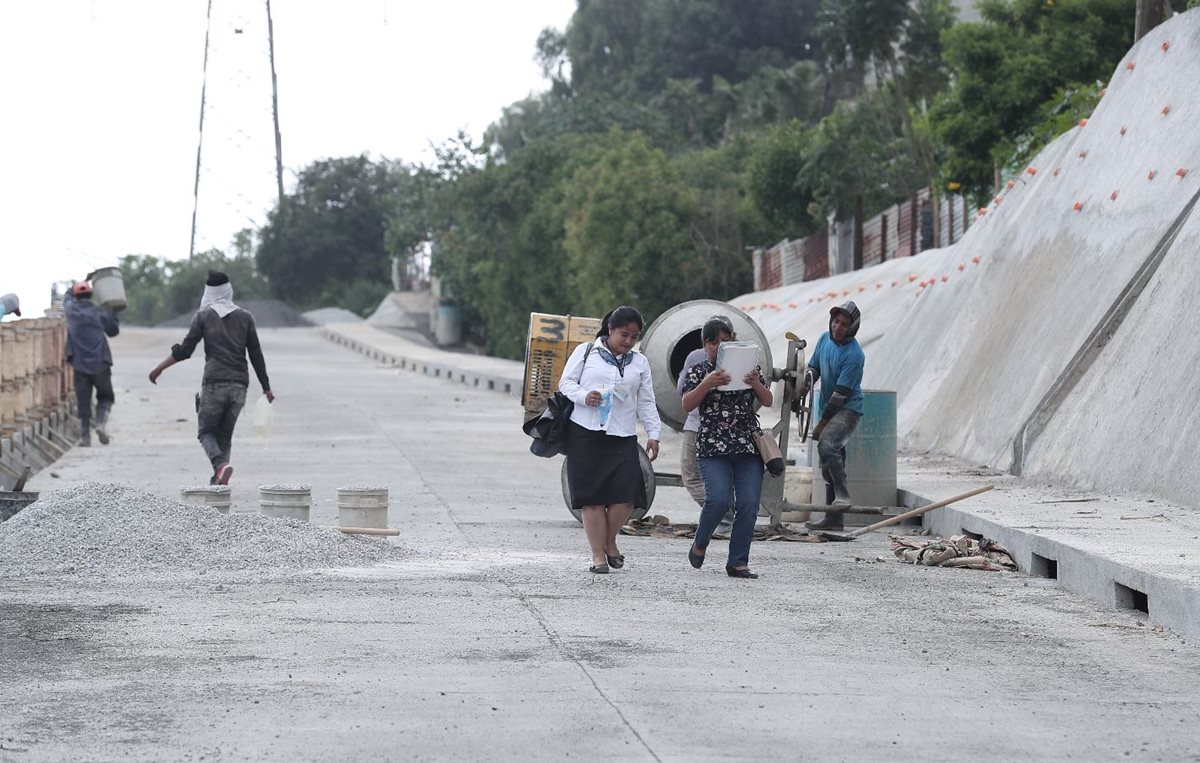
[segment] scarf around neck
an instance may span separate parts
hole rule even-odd
[[[217,286],[206,286],[200,305],[201,310],[209,306],[222,318],[240,308],[232,302],[233,293],[232,284],[227,283]]]
[[[634,350],[619,356],[614,355],[604,344],[604,340],[602,338],[596,346],[598,354],[609,364],[616,366],[621,376],[623,377],[625,367],[633,360],[634,354]]]

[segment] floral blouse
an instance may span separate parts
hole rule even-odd
[[[749,453],[757,454],[754,437],[760,429],[755,408],[756,395],[753,389],[730,391],[711,390],[699,406],[700,422],[697,440],[697,456],[708,457]],[[698,387],[705,377],[716,368],[712,360],[706,360],[695,365],[687,374],[683,389],[685,393]],[[759,368],[762,384],[767,384]]]

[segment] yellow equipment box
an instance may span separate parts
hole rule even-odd
[[[525,365],[522,399],[526,419],[539,414],[545,409],[546,401],[557,389],[559,380],[566,362],[574,348],[582,343],[592,341],[599,330],[601,319],[566,315],[531,313]]]

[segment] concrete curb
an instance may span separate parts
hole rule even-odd
[[[379,362],[468,386],[497,392],[520,399],[523,385],[521,363],[482,356],[460,355],[437,349],[426,348],[380,331],[372,327],[358,324],[333,324],[320,328],[321,334],[334,343],[352,350]]]
[[[1010,527],[960,508],[948,506],[925,515],[925,525],[933,534],[943,537],[965,534],[987,537],[1000,543],[1012,553],[1021,572],[1032,577],[1054,579],[1059,587],[1098,603],[1107,609],[1141,611],[1149,622],[1188,636],[1200,637],[1200,590],[1184,582],[1138,568],[1066,542],[1022,529]],[[901,490],[901,504],[915,508],[933,503],[931,499]]]
[[[74,447],[74,443],[63,439],[60,434],[70,422],[73,417],[68,404],[62,404],[35,422],[29,423],[0,437],[0,489],[10,489],[26,466],[31,469],[31,477],[55,462],[66,452]]]

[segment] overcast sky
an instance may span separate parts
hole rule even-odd
[[[42,315],[54,280],[82,277],[133,252],[181,260],[189,252],[208,0],[56,0],[0,4],[0,153],[3,181],[0,185],[0,292],[17,291],[27,317]],[[278,0],[272,5],[285,183],[314,159],[363,154],[413,162],[432,159],[428,148],[465,129],[477,138],[503,107],[545,87],[533,58],[536,38],[545,26],[566,27],[575,0],[428,0]],[[265,3],[260,0],[213,0],[196,249],[228,247],[234,231],[261,223],[276,197]]]

